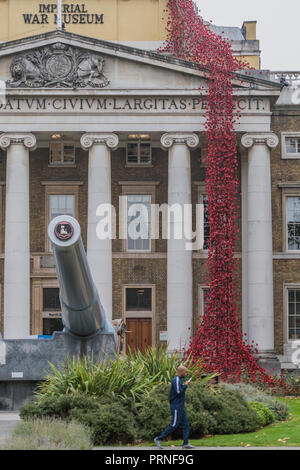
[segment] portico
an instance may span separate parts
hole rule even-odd
[[[199,161],[199,168],[205,166],[204,127],[207,104],[205,90],[200,97],[198,88],[208,86],[205,74],[187,62],[97,40],[83,39],[74,34],[56,31],[20,41],[11,41],[0,46],[0,79],[7,81],[6,100],[0,106],[0,145],[7,158],[5,182],[6,194],[4,272],[4,310],[2,314],[5,338],[19,338],[42,332],[37,319],[43,286],[54,290],[56,278],[51,251],[29,239],[30,221],[40,218],[46,226],[47,214],[34,206],[34,192],[56,184],[62,188],[59,194],[71,194],[70,187],[78,187],[78,214],[87,239],[86,248],[93,276],[108,318],[125,317],[152,320],[152,344],[160,341],[159,331],[167,331],[169,346],[172,350],[185,347],[198,316],[198,277],[204,285],[206,252],[193,252],[185,250],[185,240],[168,240],[165,244],[159,241],[149,250],[126,251],[118,241],[100,240],[96,237],[97,207],[101,204],[115,204],[120,194],[151,195],[151,201],[181,205],[198,202],[194,183],[204,184],[205,176],[195,165],[194,154]],[[235,105],[241,113],[237,139],[241,144],[240,152],[247,164],[247,192],[242,194],[248,209],[247,219],[241,217],[242,237],[247,237],[247,257],[242,259],[243,271],[247,273],[246,292],[248,300],[243,313],[245,331],[249,333],[249,340],[259,344],[259,351],[268,353],[274,349],[274,334],[272,266],[272,228],[270,174],[270,153],[279,141],[271,131],[271,105],[280,93],[280,85],[253,77],[234,80]],[[21,56],[26,52],[28,56],[42,47],[53,65],[58,57],[84,57],[92,71],[98,71],[92,80],[82,75],[71,82],[67,73],[53,86],[43,77],[28,74],[26,79],[11,75],[11,62],[28,67]],[[49,143],[53,134],[65,135],[74,141],[76,160],[75,165],[50,166],[47,155]],[[152,164],[132,164],[126,160],[127,142],[131,136],[147,135],[154,156]],[[151,289],[151,302],[142,308],[126,306],[126,292],[129,288]],[[101,74],[94,64],[101,64]],[[243,256],[240,246],[237,257]]]

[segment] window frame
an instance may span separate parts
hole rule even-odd
[[[76,163],[76,146],[74,141],[64,140],[52,140],[54,141],[50,141],[49,148],[49,165],[50,167],[54,167],[59,166],[57,167],[66,166],[74,166]],[[52,144],[57,144],[60,143],[61,145],[61,161],[59,162],[51,162],[51,148]],[[73,161],[67,162],[64,159],[64,147],[65,145],[69,145],[73,147],[74,152],[74,156]]]
[[[288,198],[293,197],[300,198],[300,187],[299,189],[291,188],[283,188],[282,193],[282,213],[283,211],[282,218],[282,247],[283,253],[296,254],[300,254],[300,249],[298,250],[290,250],[288,247],[288,238],[287,215],[287,208]]]
[[[152,165],[152,145],[151,140],[135,139],[137,140],[131,139],[126,142],[126,166],[132,167],[136,166],[141,167],[148,167]],[[138,156],[137,154],[138,161],[136,162],[129,162],[128,159],[128,144],[138,144]],[[141,143],[148,144],[149,144],[150,149],[149,162],[147,163],[141,162],[141,150],[140,152],[141,147]]]
[[[155,204],[156,182],[140,182],[126,182],[124,184],[120,181],[119,184],[122,184],[122,196],[135,195],[151,195],[151,200],[150,205]],[[150,250],[127,250],[128,243],[127,245],[128,240],[123,238],[122,241],[122,252],[130,254],[149,254],[155,251],[155,221],[151,213],[150,232],[151,236],[150,243]],[[127,232],[127,196],[126,199],[126,209],[125,207],[126,215],[126,234]]]
[[[204,292],[205,290],[209,290],[209,286],[206,284],[199,284],[198,287],[198,321],[199,321],[203,318],[204,310]]]
[[[203,204],[204,199],[205,195],[207,198],[206,184],[204,183],[199,183],[201,184],[197,184],[198,188],[198,198],[197,203],[199,204]],[[202,253],[207,255],[209,253],[209,249],[205,249],[203,248],[202,250],[198,250],[199,253]],[[203,228],[202,226],[203,233],[204,235],[204,219],[203,221]],[[204,216],[204,211],[203,214]]]
[[[125,240],[125,248],[127,253],[149,253],[152,251],[151,242],[152,225],[151,210],[152,198],[151,194],[142,194],[136,193],[138,194],[127,194],[126,197],[126,229],[127,237]],[[128,197],[130,197],[131,196],[149,196],[150,198],[150,239],[147,239],[149,243],[149,248],[147,249],[129,249],[128,244],[129,239],[128,236]]]
[[[281,158],[284,159],[300,159],[300,152],[294,153],[288,153],[287,150],[287,144],[286,139],[288,138],[292,138],[299,139],[300,141],[300,132],[282,132],[281,135]]]
[[[291,290],[300,290],[300,284],[294,283],[285,283],[283,286],[283,321],[283,326],[284,344],[292,344],[295,342],[300,340],[298,339],[289,339],[289,304],[288,291]]]
[[[74,195],[74,217],[78,220],[78,208],[79,190],[79,186],[83,184],[82,182],[65,182],[42,182],[45,186],[45,240],[45,253],[52,254],[50,250],[50,242],[48,236],[48,227],[50,220],[50,195]]]
[[[31,322],[31,334],[43,335],[43,318],[49,318],[49,311],[44,311],[43,306],[43,288],[59,288],[59,284],[57,278],[42,278],[38,277],[32,279],[32,289],[31,293],[32,299]],[[55,318],[61,318],[61,316]]]

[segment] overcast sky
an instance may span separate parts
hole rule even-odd
[[[206,20],[212,20],[214,24],[226,26],[241,26],[244,20],[257,20],[257,37],[260,41],[260,46],[262,53],[262,68],[265,69],[288,71],[300,71],[300,0],[195,0],[199,7],[201,16]]]

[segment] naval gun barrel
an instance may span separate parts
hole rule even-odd
[[[56,264],[56,268],[60,289],[59,293],[62,311],[63,322],[65,329],[74,335],[82,337],[87,337],[99,332],[113,334],[116,341],[116,336],[114,328],[107,319],[96,288],[93,281],[82,242],[80,225],[76,219],[70,216],[63,215],[55,218],[51,221],[48,227],[48,235],[51,242]],[[106,269],[103,265],[102,269]]]

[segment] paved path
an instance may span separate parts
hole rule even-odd
[[[7,438],[9,438],[14,428],[20,419],[19,414],[16,412],[0,412],[0,446],[4,443]]]

